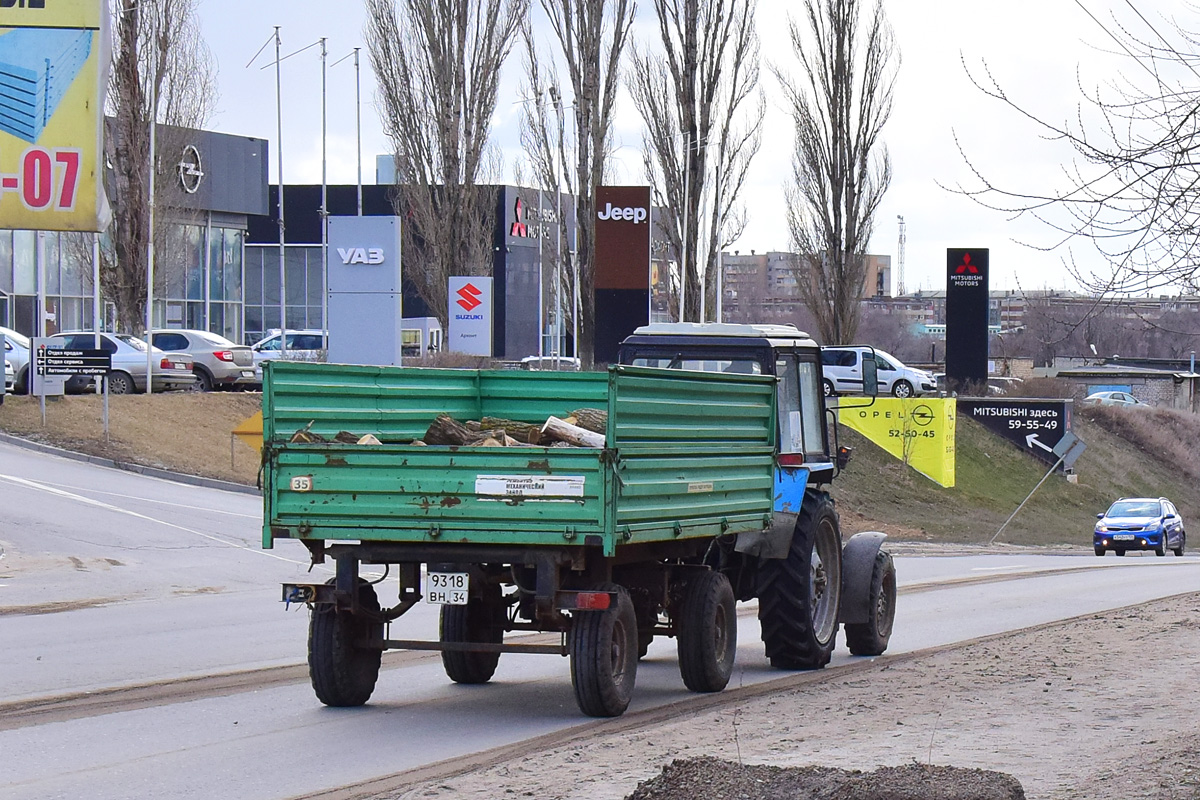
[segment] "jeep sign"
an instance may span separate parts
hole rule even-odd
[[[619,343],[637,327],[649,322],[649,305],[651,230],[650,218],[651,194],[648,186],[601,186],[596,188],[595,262],[594,295],[595,322],[594,357],[597,363],[615,363]]]
[[[631,221],[635,224],[639,224],[647,220],[648,216],[648,209],[644,207],[635,207],[631,206],[621,207],[616,207],[610,202],[605,205],[604,211],[598,212],[597,218],[604,221],[613,220],[626,220]]]

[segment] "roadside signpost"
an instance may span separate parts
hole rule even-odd
[[[1062,399],[1012,398],[960,398],[957,405],[961,413],[982,424],[991,431],[1047,463],[1057,463],[1062,453],[1057,451],[1058,445],[1068,436],[1077,441],[1070,432],[1073,401]]]
[[[32,392],[40,397],[43,426],[46,422],[45,396],[57,396],[65,394],[65,385],[69,378],[76,376],[104,377],[111,369],[111,354],[101,349],[68,349],[51,346],[60,342],[46,338],[33,338],[32,343],[33,353]],[[109,430],[107,381],[105,381],[103,419],[106,438]]]

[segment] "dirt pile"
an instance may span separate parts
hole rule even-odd
[[[1012,776],[994,771],[914,764],[896,767],[884,767],[868,772],[816,767],[781,768],[772,766],[744,765],[712,758],[677,760],[664,767],[661,774],[640,785],[626,800],[803,800],[1024,800],[1025,794],[1019,782]]]

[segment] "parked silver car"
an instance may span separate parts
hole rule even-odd
[[[116,395],[146,391],[147,344],[143,340],[128,334],[100,333],[99,338],[100,349],[111,354],[112,369],[107,375],[110,392]],[[167,353],[155,347],[150,360],[154,391],[190,388],[196,383],[192,372],[193,360],[190,353]],[[60,346],[66,349],[95,349],[95,333],[80,331],[55,334],[49,338],[54,342],[63,342]],[[68,390],[86,389],[93,382],[89,379],[84,381],[73,379],[67,385]]]
[[[164,352],[190,354],[193,361],[192,369],[196,379],[195,387],[206,392],[216,388],[233,388],[239,386],[255,386],[259,381],[255,376],[255,364],[253,352],[249,346],[235,344],[221,335],[201,330],[179,329],[163,329],[151,331],[151,343]]]
[[[15,371],[11,362],[6,359],[4,362],[5,371],[4,390],[4,395],[13,393],[15,380]],[[0,394],[0,403],[4,399]]]
[[[31,343],[29,338],[9,328],[0,327],[0,334],[4,339],[4,359],[12,364],[15,374],[14,393],[25,394],[29,392],[28,369],[30,358]]]

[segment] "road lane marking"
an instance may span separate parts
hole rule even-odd
[[[42,485],[57,487],[63,489],[89,493],[124,499],[158,504],[187,510],[200,511],[249,519],[261,519],[261,514],[249,514],[221,509],[162,500],[154,498],[120,493],[47,481],[41,481]]]
[[[10,475],[0,474],[0,479],[21,486],[114,512],[157,524],[209,540],[213,542],[237,549],[266,556],[277,560],[308,567],[308,562],[290,558],[256,547],[252,547],[227,539],[149,516],[77,494],[46,484]]]

